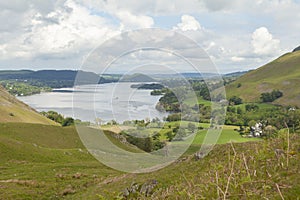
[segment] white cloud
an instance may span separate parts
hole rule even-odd
[[[280,40],[276,39],[274,39],[271,33],[269,33],[268,29],[265,27],[260,27],[254,31],[252,35],[252,39],[251,43],[253,47],[255,53],[259,55],[272,55],[277,54],[280,48],[279,46],[280,44]]]
[[[247,67],[256,67],[267,62],[285,52],[299,46],[300,18],[300,4],[298,0],[254,0],[233,1],[219,0],[191,0],[187,1],[177,0],[128,0],[124,1],[112,0],[95,1],[91,0],[55,0],[51,1],[29,0],[11,0],[7,1],[0,1],[0,66],[23,66],[23,58],[28,60],[29,66],[38,59],[42,64],[55,63],[54,59],[64,59],[58,67],[69,67],[68,63],[74,63],[74,56],[78,60],[99,43],[119,32],[126,30],[159,26],[164,29],[173,27],[177,31],[193,39],[201,45],[221,68],[225,66],[242,68]],[[178,49],[182,43],[177,42]],[[196,20],[201,18],[201,23]],[[180,21],[176,20],[181,17]]]
[[[234,62],[240,62],[245,60],[245,58],[236,56],[232,56],[234,57],[231,57],[231,60]]]
[[[117,27],[113,27],[112,25],[108,24],[106,19],[95,15],[91,15],[89,10],[70,0],[68,0],[63,5],[58,7],[53,11],[43,15],[43,14],[34,9],[31,9],[24,13],[24,19],[21,25],[23,28],[21,33],[10,39],[10,41],[6,41],[4,48],[2,48],[1,52],[6,52],[6,54],[1,55],[9,58],[16,57],[33,58],[42,55],[47,55],[51,57],[68,57],[68,54],[76,54],[79,52],[90,50],[98,43],[117,33]]]
[[[230,9],[236,2],[236,0],[229,0],[231,1],[225,0],[202,0],[202,1],[207,9],[213,11],[217,11],[226,9]]]
[[[125,29],[123,28],[125,27],[129,29],[136,28],[149,28],[153,26],[154,24],[154,22],[152,18],[148,16],[142,15],[134,15],[131,13],[127,11],[119,11],[115,13],[115,14],[121,22],[121,30]]]
[[[182,15],[181,18],[181,23],[177,24],[177,26],[173,28],[175,29],[179,29],[183,31],[194,31],[201,30],[201,26],[199,22],[192,16],[188,15]]]

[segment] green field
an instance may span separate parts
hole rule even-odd
[[[157,132],[161,134],[161,138],[160,136],[161,141],[167,140],[166,139],[166,133],[172,131],[172,129],[178,126],[182,128],[187,129],[189,123],[193,123],[196,127],[200,128],[200,127],[205,129],[201,130],[198,130],[194,140],[193,144],[202,144],[203,140],[206,135],[207,131],[210,126],[210,124],[206,123],[202,123],[183,121],[178,121],[174,122],[166,122],[162,128],[159,128],[155,127],[157,123],[152,123],[151,126],[139,131],[142,133],[150,136]],[[241,136],[236,130],[238,130],[239,126],[224,125],[221,133],[219,138],[217,142],[217,144],[222,144],[230,142],[230,141],[235,142],[242,142],[253,141],[262,140],[258,138],[246,138]],[[136,130],[136,126],[131,126],[115,125],[103,125],[102,128],[113,131],[114,130],[119,130],[123,128],[121,127],[125,127],[128,129],[132,129]]]
[[[212,199],[223,198],[223,192],[227,189],[226,199],[255,199],[260,198],[279,199],[280,195],[276,189],[276,183],[285,199],[296,199],[300,196],[299,161],[299,152],[300,144],[299,135],[291,135],[290,146],[290,153],[288,168],[286,162],[286,155],[276,159],[273,149],[285,149],[286,142],[285,138],[261,142],[254,142],[224,144],[218,144],[210,154],[201,160],[195,161],[190,153],[197,149],[202,139],[202,132],[198,133],[195,142],[184,156],[176,162],[165,168],[151,173],[141,174],[127,174],[116,171],[100,163],[91,156],[82,144],[76,132],[74,127],[64,127],[34,124],[14,123],[1,123],[0,131],[0,199],[117,199],[122,196],[122,191],[134,182],[141,184],[153,179],[158,181],[155,191],[148,199]],[[242,142],[238,134],[231,131],[234,127],[227,126],[222,133],[218,143],[225,143],[230,139],[238,142]],[[124,149],[136,151],[133,147],[120,143],[106,131],[106,134],[110,140]],[[134,194],[142,199],[147,198],[142,194]],[[226,183],[231,176],[230,184]]]

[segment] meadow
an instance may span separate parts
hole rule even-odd
[[[133,183],[142,184],[150,180],[155,180],[159,182],[149,197],[141,193],[130,194],[131,198],[150,199],[172,199],[177,198],[181,199],[228,198],[232,199],[245,198],[259,198],[264,197],[273,199],[278,198],[282,195],[288,199],[295,199],[300,196],[299,179],[299,135],[292,135],[288,157],[284,153],[278,157],[274,154],[274,149],[286,149],[286,140],[284,136],[278,139],[266,140],[246,139],[239,136],[232,126],[225,127],[217,144],[209,155],[200,160],[196,161],[193,156],[193,152],[198,149],[204,135],[201,130],[188,151],[179,159],[167,167],[155,172],[138,174],[128,174],[114,170],[98,162],[83,146],[74,127],[63,127],[47,125],[16,123],[0,123],[0,150],[1,154],[0,161],[0,199],[122,199],[124,189],[129,188]],[[123,144],[113,137],[109,131],[104,131],[108,138],[123,149],[137,151],[134,147],[127,144]],[[235,142],[245,142],[243,143],[230,143],[231,140]]]

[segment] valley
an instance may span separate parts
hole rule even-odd
[[[147,94],[144,99],[155,98],[153,109],[169,111],[167,115],[161,118],[150,118],[144,117],[131,119],[126,117],[119,121],[97,118],[91,119],[84,122],[72,118],[72,123],[66,122],[67,117],[55,112],[40,113],[19,100],[0,86],[0,108],[0,199],[198,199],[258,199],[262,198],[275,199],[297,199],[300,195],[299,181],[300,137],[300,116],[297,92],[298,62],[299,52],[293,52],[282,56],[274,61],[256,70],[224,78],[227,97],[208,92],[208,86],[218,92],[220,83],[211,78],[210,82],[204,83],[202,79],[189,75],[185,85],[177,79],[171,78],[160,79],[157,85],[151,83],[155,79],[148,79],[150,84],[137,85],[147,76],[126,76],[121,84],[129,88]],[[116,170],[99,162],[95,157],[93,152],[84,145],[78,127],[85,129],[87,134],[101,134],[117,147],[125,151],[139,154],[156,152],[164,148],[168,143],[183,144],[193,136],[191,144],[181,156],[164,168],[147,173],[127,173]],[[212,151],[203,157],[199,152],[209,130],[220,130],[220,135]],[[224,103],[215,111],[221,114],[226,113],[223,126],[210,114],[213,101]],[[272,102],[264,102],[262,96],[269,96],[274,98]],[[115,101],[122,99],[119,94]],[[276,95],[279,91],[283,95]],[[118,76],[113,74],[110,78]]]

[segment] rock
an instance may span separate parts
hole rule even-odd
[[[143,184],[140,190],[140,193],[145,194],[146,196],[150,196],[148,195],[152,194],[152,192],[155,187],[158,183],[158,181],[156,180],[151,180]]]
[[[205,155],[205,154],[201,152],[197,152],[194,154],[195,160],[199,160],[203,158]]]
[[[152,194],[155,187],[158,183],[158,181],[156,180],[150,180],[141,185],[141,186],[136,183],[132,183],[130,187],[125,189],[123,192],[123,197],[127,198],[131,196],[132,197],[131,195],[133,195],[137,193],[144,194],[142,195],[148,196]]]

